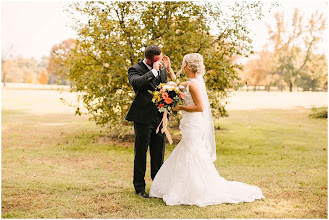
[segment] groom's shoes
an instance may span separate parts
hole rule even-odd
[[[144,191],[140,191],[135,193],[137,194],[137,195],[143,198],[149,198],[149,195]]]

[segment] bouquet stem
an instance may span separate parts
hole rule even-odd
[[[168,112],[166,110],[163,114],[163,117],[159,125],[156,130],[156,134],[157,133],[159,132],[159,128],[162,123],[163,125],[161,131],[161,133],[165,133],[168,140],[170,144],[170,146],[173,142],[170,134],[167,128],[168,120],[167,116]]]

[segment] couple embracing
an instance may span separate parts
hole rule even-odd
[[[176,77],[172,70],[169,57],[163,56],[160,47],[150,44],[145,50],[145,59],[128,69],[128,79],[134,90],[136,95],[125,119],[134,122],[135,140],[134,176],[133,183],[137,195],[143,198],[155,197],[163,199],[167,205],[177,205],[181,204],[203,206],[225,203],[251,202],[257,199],[265,198],[260,188],[236,181],[228,181],[219,175],[213,163],[216,159],[216,148],[214,127],[204,79],[205,69],[202,56],[196,52],[184,56],[181,69],[187,76],[189,80],[180,84],[186,88],[184,103],[175,107],[174,111],[182,110],[182,118],[180,122],[181,140],[164,163],[165,141],[165,133],[155,132],[163,117],[152,101],[152,96],[147,90],[153,91],[161,83],[166,83],[168,77],[173,81]],[[148,195],[145,191],[145,178],[147,150],[149,146],[150,154],[152,186]]]

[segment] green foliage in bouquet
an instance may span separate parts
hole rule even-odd
[[[71,91],[78,93],[78,98],[88,110],[86,114],[90,115],[90,120],[94,120],[98,125],[105,126],[122,134],[127,126],[122,126],[125,116],[134,97],[134,93],[128,81],[127,71],[129,67],[142,60],[145,47],[150,44],[155,44],[161,47],[164,55],[170,56],[173,69],[176,73],[179,69],[184,55],[195,52],[203,55],[206,68],[205,80],[209,93],[210,102],[215,118],[226,114],[224,98],[228,97],[228,92],[239,88],[237,69],[242,67],[234,62],[239,57],[248,57],[252,52],[250,34],[247,25],[248,21],[258,19],[263,16],[262,11],[262,3],[258,2],[243,3],[213,2],[117,2],[77,2],[72,4],[67,11],[74,21],[77,36],[75,47],[67,56],[59,56],[56,61],[62,65],[62,74],[67,74],[69,79],[72,83]],[[80,108],[77,107],[76,114],[81,114]],[[181,76],[180,81],[182,82],[185,76]],[[209,27],[216,27],[212,31]]]

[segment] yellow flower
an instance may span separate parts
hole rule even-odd
[[[159,91],[155,91],[153,94],[152,102],[155,102],[153,103],[158,102],[161,100],[160,92]]]
[[[155,91],[154,94],[154,96],[159,96],[160,92],[159,94],[159,91]]]

